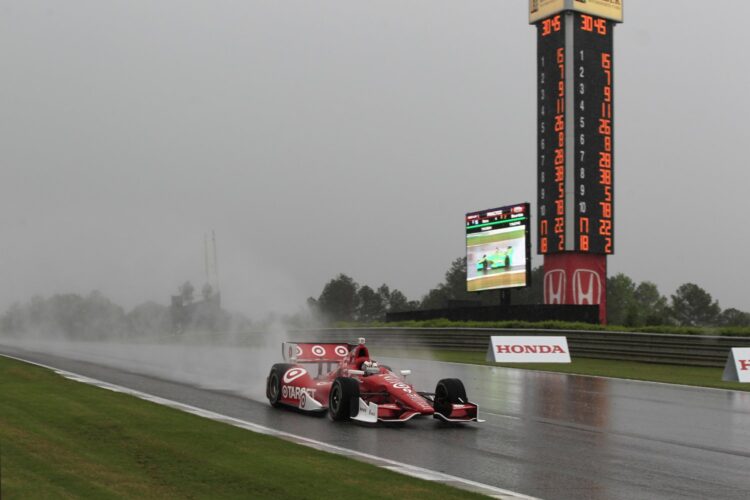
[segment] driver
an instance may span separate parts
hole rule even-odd
[[[366,376],[369,375],[376,374],[380,372],[380,367],[376,361],[369,360],[362,363],[362,370]]]

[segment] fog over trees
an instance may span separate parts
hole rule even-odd
[[[253,321],[241,314],[224,311],[220,305],[220,296],[209,286],[202,287],[200,298],[196,299],[194,286],[188,281],[178,286],[169,306],[149,301],[138,305],[128,312],[97,291],[84,295],[70,293],[53,295],[49,297],[34,296],[26,302],[14,304],[0,316],[0,332],[21,335],[28,334],[61,335],[69,338],[88,339],[169,334],[180,334],[186,330],[217,331],[249,331],[262,329],[274,322],[296,327],[341,322],[356,322],[371,323],[385,320],[386,313],[425,309],[438,309],[469,301],[484,305],[498,304],[498,292],[470,293],[466,291],[466,272],[465,257],[451,261],[441,281],[418,300],[410,299],[401,291],[383,284],[375,288],[367,284],[360,284],[347,274],[340,274],[326,283],[317,298],[310,297],[297,314],[259,318]],[[607,311],[609,324],[630,327],[667,325],[737,327],[750,326],[750,314],[734,308],[723,310],[710,293],[694,283],[685,283],[669,296],[663,295],[654,283],[647,281],[637,283],[622,272],[607,279]],[[541,267],[532,269],[531,286],[510,291],[512,304],[539,304],[543,302],[542,292],[543,272]]]

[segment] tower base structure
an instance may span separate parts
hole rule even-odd
[[[544,255],[544,277],[543,288],[545,304],[574,305],[599,305],[599,319],[601,324],[607,324],[606,303],[607,255],[588,254],[573,252],[556,253]]]

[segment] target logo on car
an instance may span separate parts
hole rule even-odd
[[[292,368],[285,373],[283,377],[283,383],[288,384],[308,373],[306,370],[301,368]]]
[[[340,345],[341,346],[336,346],[334,350],[336,355],[339,356],[343,357],[347,355],[348,355],[349,352],[346,346]]]
[[[322,357],[326,354],[326,352],[325,348],[319,345],[316,345],[312,347],[312,352],[315,356]]]

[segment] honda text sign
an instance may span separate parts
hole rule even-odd
[[[727,381],[732,381],[750,383],[750,348],[732,348],[728,357],[723,374],[722,380]]]
[[[490,340],[490,344],[487,354],[487,361],[493,361],[499,363],[571,363],[566,337],[528,337],[506,336],[492,336]]]

